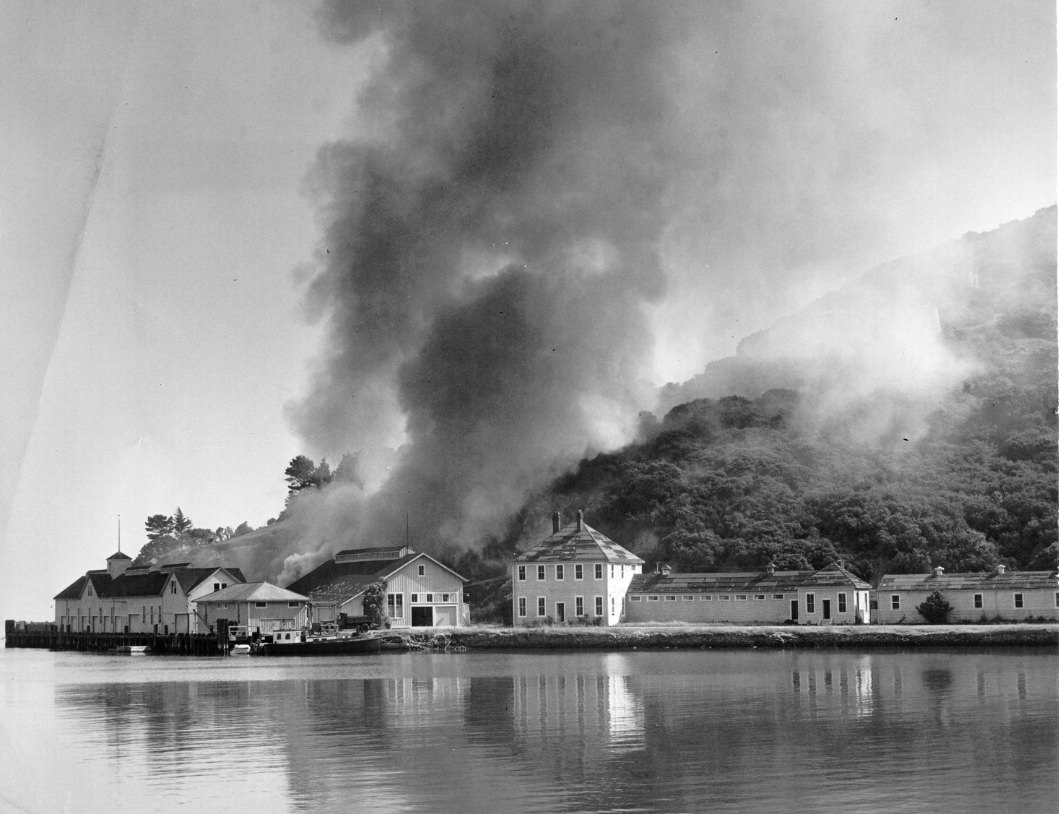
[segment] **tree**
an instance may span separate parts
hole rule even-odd
[[[931,624],[945,624],[948,620],[949,615],[952,609],[951,605],[946,601],[939,591],[934,591],[917,607],[917,611]]]
[[[315,462],[306,456],[299,455],[292,459],[285,471],[289,492],[297,492],[313,485],[313,475],[316,469]]]
[[[365,590],[363,602],[364,614],[368,619],[372,627],[378,629],[386,626],[390,623],[387,611],[387,582],[383,579],[379,579],[369,585]]]
[[[237,537],[248,533],[254,530],[247,521],[244,521],[238,525],[232,533],[230,537]]]
[[[193,521],[183,513],[181,508],[178,506],[172,518],[172,529],[177,534],[182,534],[190,530],[193,526]]]
[[[172,534],[174,530],[172,517],[162,514],[155,514],[148,517],[145,523],[145,527],[148,540],[153,542],[162,537]]]

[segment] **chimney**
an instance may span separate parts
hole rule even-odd
[[[561,528],[561,512],[557,511],[552,514],[552,524],[553,534],[558,533]]]
[[[944,567],[938,566],[933,569],[933,577],[939,577],[943,576],[944,572]]]
[[[776,568],[775,563],[770,561],[766,567],[766,573],[770,576],[774,575]]]
[[[996,567],[995,572],[998,575],[1003,575],[1006,570],[1006,566],[1002,564],[998,564]]]
[[[577,512],[577,517],[576,530],[580,532],[584,531],[584,512],[580,508]]]

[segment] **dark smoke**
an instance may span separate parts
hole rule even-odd
[[[659,244],[669,216],[666,199],[679,148],[666,126],[672,101],[666,91],[677,16],[645,3],[554,4],[490,3],[330,4],[323,10],[322,31],[345,44],[379,36],[385,58],[361,102],[374,137],[325,147],[315,172],[328,225],[309,299],[330,324],[332,352],[317,372],[312,391],[294,412],[298,429],[316,448],[330,452],[403,443],[398,471],[371,502],[367,536],[403,531],[406,510],[449,540],[469,541],[518,505],[526,490],[584,453],[588,445],[615,444],[629,437],[637,410],[649,402],[644,376],[652,347],[643,306],[663,291]]]

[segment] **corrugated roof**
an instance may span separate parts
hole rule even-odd
[[[1049,589],[1059,588],[1059,575],[1054,571],[1007,571],[1001,575],[995,572],[979,572],[944,574],[937,576],[933,574],[907,574],[885,575],[880,582],[877,590],[923,590],[927,591],[966,590],[995,590],[1040,588]]]
[[[833,563],[819,570],[781,571],[742,572],[646,574],[641,574],[634,577],[629,590],[634,593],[676,593],[737,592],[742,591],[763,593],[793,591],[800,588],[849,587],[855,590],[870,590],[870,585],[852,574],[837,564]]]
[[[267,582],[258,582],[254,583],[241,583],[206,595],[198,600],[199,603],[234,602],[249,601],[308,601],[308,597],[296,592],[288,590]]]
[[[523,563],[581,561],[601,561],[616,564],[643,564],[643,560],[620,545],[611,540],[605,535],[582,522],[567,525],[516,557],[516,562]]]

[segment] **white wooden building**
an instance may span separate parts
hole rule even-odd
[[[817,570],[779,571],[771,564],[760,572],[699,573],[673,573],[664,565],[654,573],[638,576],[629,587],[627,622],[631,623],[666,622],[698,623],[771,624],[795,623],[813,625],[848,624],[867,624],[870,620],[870,585],[836,563]]]
[[[186,563],[166,565],[157,568],[132,566],[131,558],[119,551],[107,558],[107,568],[88,572],[54,597],[55,624],[63,630],[79,632],[157,633],[161,634],[205,632],[197,611],[197,601],[209,593],[245,581],[240,569],[231,567],[191,568]]]
[[[266,582],[236,584],[204,596],[197,601],[203,622],[210,630],[215,628],[218,620],[225,619],[232,625],[246,626],[249,633],[267,634],[280,629],[300,629],[310,623],[307,615],[308,597]]]
[[[1036,619],[1059,621],[1059,571],[1011,571],[999,564],[993,571],[945,574],[943,567],[937,567],[927,574],[906,574],[884,575],[876,590],[877,609],[875,615],[877,622],[888,624],[923,624],[925,620],[917,609],[935,591],[952,607],[948,621],[971,622],[1000,620],[1014,622]]]
[[[626,593],[635,576],[641,573],[643,560],[584,522],[583,512],[578,511],[575,522],[564,526],[558,512],[552,516],[552,534],[524,552],[515,556],[512,566],[513,624],[519,626],[577,621],[613,625],[624,620],[626,612]]]
[[[335,557],[289,585],[288,589],[310,597],[314,622],[342,621],[342,617],[353,618],[364,616],[364,593],[371,584],[379,580],[386,581],[387,611],[392,628],[425,627],[455,627],[469,624],[469,611],[464,600],[464,578],[427,554],[414,551],[406,546],[343,550],[337,553]]]

